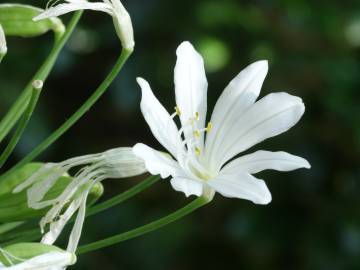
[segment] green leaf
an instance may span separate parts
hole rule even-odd
[[[52,18],[41,20],[36,22],[32,20],[35,16],[39,15],[43,10],[29,5],[13,4],[0,4],[0,23],[2,26],[6,35],[10,36],[33,37],[41,35],[51,30],[52,30],[56,33],[64,33],[65,28],[61,20],[57,18]]]

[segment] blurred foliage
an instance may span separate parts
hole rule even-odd
[[[164,0],[123,0],[133,19],[136,37],[136,51],[105,97],[70,131],[46,152],[42,160],[58,161],[72,156],[100,151],[119,146],[128,146],[140,141],[157,145],[139,111],[140,90],[135,81],[137,75],[149,80],[155,93],[170,111],[174,106],[173,77],[176,47],[182,40],[190,40],[204,56],[208,73],[210,107],[214,105],[223,88],[245,66],[258,59],[269,59],[270,71],[262,92],[262,96],[274,91],[285,91],[303,98],[308,109],[301,122],[290,131],[250,149],[283,150],[307,158],[313,166],[310,171],[302,170],[287,173],[271,172],[261,173],[258,177],[266,180],[273,194],[273,202],[267,206],[258,206],[246,201],[216,197],[213,203],[184,219],[161,230],[125,243],[80,257],[76,269],[126,269],[131,270],[154,269],[159,270],[202,269],[304,269],[309,270],[360,269],[360,217],[358,208],[360,199],[360,54],[360,1],[255,0],[251,1],[229,0],[168,1]],[[59,60],[47,83],[34,119],[11,162],[15,162],[39,142],[73,112],[103,79],[120,51],[120,45],[113,29],[111,19],[99,13],[87,12]],[[172,211],[187,202],[182,193],[173,192],[166,179],[134,199],[106,212],[86,220],[82,244],[138,226]],[[0,115],[4,114],[51,48],[53,37],[49,35],[34,39],[8,38],[9,53],[0,67]],[[118,193],[132,185],[135,180],[110,180],[105,183],[105,198]],[[45,7],[46,1],[25,1]]]

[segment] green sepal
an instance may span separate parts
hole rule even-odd
[[[38,21],[33,21],[33,18],[45,10],[28,5],[16,4],[0,4],[0,24],[2,24],[5,34],[9,36],[34,37],[41,35],[51,30],[57,34],[61,34],[66,30],[62,22],[59,18],[51,18]]]
[[[0,261],[3,265],[7,266],[11,266],[11,263],[18,264],[16,263],[20,263],[24,260],[27,260],[40,255],[50,252],[65,252],[65,251],[55,246],[38,243],[18,243],[16,244],[10,245],[0,249]],[[11,262],[7,259],[6,254],[10,254],[11,256]]]
[[[0,223],[4,223],[28,220],[33,218],[42,217],[50,208],[46,208],[37,210],[28,207],[27,200],[27,190],[15,194],[11,191],[17,186],[28,178],[44,164],[38,163],[29,163],[8,176],[0,182]],[[48,192],[44,198],[44,200],[50,200],[59,196],[72,180],[73,178],[67,175],[65,175],[60,177],[56,183]],[[103,187],[101,183],[97,183],[90,190],[88,198],[88,205],[95,203],[100,198],[103,193]]]

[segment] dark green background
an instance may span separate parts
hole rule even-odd
[[[133,0],[124,2],[133,19],[136,39],[136,51],[107,93],[82,120],[45,153],[40,160],[57,161],[74,156],[101,151],[120,146],[130,146],[140,141],[158,147],[139,111],[140,90],[135,81],[138,75],[149,80],[156,95],[170,111],[174,107],[173,70],[176,61],[175,48],[184,40],[190,40],[205,58],[209,83],[209,102],[211,108],[226,84],[243,68],[255,60],[268,59],[271,67],[261,95],[276,91],[284,91],[302,97],[306,106],[306,112],[299,124],[288,132],[256,146],[252,149],[283,150],[306,158],[312,165],[312,170],[300,170],[288,173],[272,172],[260,173],[258,177],[266,180],[273,196],[273,202],[266,206],[255,205],[248,201],[224,198],[218,195],[211,204],[180,221],[156,232],[106,249],[81,256],[74,269],[180,270],[203,269],[287,269],[329,270],[336,269],[360,269],[360,168],[360,89],[360,1],[295,1],[175,0]],[[110,18],[101,13],[87,12],[59,59],[46,85],[33,121],[8,165],[21,158],[69,116],[99,84],[110,69],[121,49]],[[189,201],[183,195],[172,190],[166,179],[131,200],[86,221],[81,242],[86,243],[141,225],[171,212]],[[3,115],[46,56],[52,46],[52,35],[32,39],[8,38],[9,53],[0,67],[0,113]],[[104,183],[106,188],[105,199],[134,185],[135,179],[125,180],[109,180]],[[22,3],[32,3],[44,7],[46,1],[30,1]]]

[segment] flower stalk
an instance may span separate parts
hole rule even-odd
[[[187,205],[180,209],[166,216],[155,221],[142,226],[124,233],[119,234],[114,236],[79,247],[76,253],[78,255],[90,252],[116,244],[148,233],[163,227],[184,217],[210,202],[211,200],[210,198],[203,196],[197,198]]]
[[[0,169],[4,165],[6,161],[13,151],[21,137],[27,126],[30,120],[37,103],[43,86],[43,81],[39,80],[35,80],[32,85],[32,91],[29,104],[28,105],[27,109],[22,118],[14,134],[9,143],[0,157]]]
[[[65,31],[61,37],[57,39],[50,53],[45,61],[36,73],[30,83],[26,87],[5,116],[0,122],[0,142],[1,142],[17,122],[23,114],[27,107],[31,93],[32,89],[32,84],[34,80],[38,80],[45,81],[52,69],[58,57],[60,52],[68,40],[76,26],[82,15],[82,10],[74,14]]]
[[[117,61],[111,71],[105,79],[97,89],[88,99],[70,118],[39,145],[34,149],[24,158],[7,172],[6,171],[5,175],[14,171],[29,162],[30,162],[39,155],[60,137],[76,123],[96,102],[105,92],[116,77],[133,51],[123,49]],[[1,177],[0,179],[0,180],[4,177]]]

